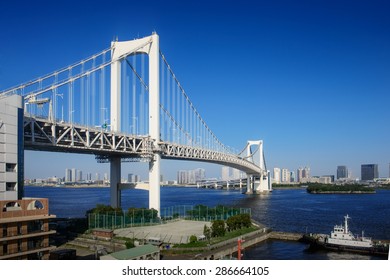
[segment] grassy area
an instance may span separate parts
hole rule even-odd
[[[228,232],[222,237],[216,237],[211,239],[210,241],[210,245],[218,244],[219,243],[230,239],[237,238],[245,234],[258,230],[260,228],[253,226],[250,227],[229,232]],[[208,246],[208,242],[206,241],[197,241],[197,242],[182,244],[178,244],[173,247],[176,248],[184,248],[182,249],[189,248],[204,248]]]

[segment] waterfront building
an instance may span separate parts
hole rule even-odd
[[[76,182],[77,180],[77,176],[76,178],[77,174],[77,170],[76,168],[72,168],[71,171],[71,182]]]
[[[195,168],[195,182],[201,181],[205,179],[205,169],[201,168],[197,168],[196,170]]]
[[[222,172],[221,177],[222,181],[229,181],[230,179],[230,167],[226,166],[222,166],[222,170],[221,174]]]
[[[178,184],[187,184],[188,182],[188,172],[184,170],[180,170],[179,172],[178,170],[177,176],[177,180]]]
[[[75,181],[79,182],[83,180],[82,175],[82,171],[81,170],[77,170],[77,180]]]
[[[364,181],[369,181],[379,177],[378,170],[378,164],[362,164],[361,167],[361,180]]]
[[[335,176],[333,175],[324,175],[321,177],[329,177],[331,181],[332,184],[335,180]]]
[[[337,166],[337,179],[348,179],[349,177],[349,172],[347,166]]]
[[[6,200],[4,199],[15,200],[23,197],[24,171],[24,147],[23,130],[24,126],[23,105],[23,100],[21,96],[15,95],[3,97],[0,100],[0,200]]]
[[[303,169],[301,166],[297,171],[297,182],[301,182],[303,177]]]
[[[279,184],[281,181],[281,172],[280,168],[276,167],[274,168],[273,169],[273,182],[277,184]]]
[[[292,171],[290,173],[290,182],[295,182],[295,173],[296,172]]]
[[[232,177],[232,179],[237,180],[237,179],[241,179],[242,178],[241,173],[241,171],[237,169],[233,168]]]
[[[49,259],[49,251],[56,247],[49,245],[49,236],[57,232],[49,229],[49,219],[55,218],[55,215],[49,215],[48,198],[24,198],[20,200],[4,200],[0,201],[0,245],[0,260],[8,259],[12,260]]]
[[[310,172],[310,167],[305,167],[303,170],[302,174],[302,178],[310,179],[309,178],[311,177]]]
[[[72,174],[70,169],[65,169],[65,182],[71,182],[72,180]]]
[[[284,168],[282,169],[281,170],[281,182],[284,183],[289,183],[290,181],[290,173],[288,169]]]
[[[134,183],[135,182],[134,179],[135,179],[133,174],[131,173],[129,173],[128,176],[128,180],[126,180],[130,183]]]

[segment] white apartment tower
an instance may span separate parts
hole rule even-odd
[[[273,170],[273,182],[277,184],[281,182],[281,169],[276,167]]]
[[[226,181],[230,180],[230,167],[226,166],[223,166],[222,169],[221,179],[224,181]]]
[[[3,97],[0,100],[0,200],[15,200],[23,198],[24,164],[24,147],[23,122],[24,118],[23,107],[23,100],[21,96],[17,95],[13,95],[9,96]]]
[[[282,183],[289,183],[290,181],[290,173],[288,169],[284,168],[281,171],[281,179]]]

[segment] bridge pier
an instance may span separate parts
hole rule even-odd
[[[121,158],[119,157],[111,157],[110,160],[110,205],[114,208],[122,207],[121,206],[121,191],[119,187],[121,182]]]
[[[247,175],[247,189],[246,194],[253,194],[253,176],[248,174]]]
[[[159,154],[154,154],[154,159],[149,162],[149,208],[152,209],[152,208],[158,211],[158,215],[160,218],[160,175],[161,155]]]

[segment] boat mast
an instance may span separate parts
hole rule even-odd
[[[345,229],[344,229],[346,234],[349,232],[348,227],[348,220],[350,217],[349,218],[348,214],[344,217],[345,219]]]

